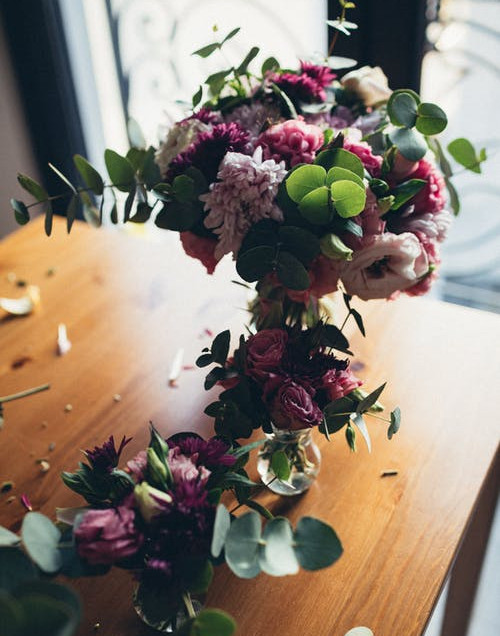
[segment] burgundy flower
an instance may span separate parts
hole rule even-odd
[[[78,555],[93,565],[111,565],[135,554],[142,546],[144,538],[135,525],[135,511],[127,505],[121,505],[116,508],[100,509],[91,509],[85,513],[81,522],[74,532],[77,544]]]
[[[205,124],[217,124],[221,122],[221,118],[219,113],[211,110],[207,108],[201,108],[200,110],[192,114],[188,119],[195,119],[200,121]]]
[[[295,104],[317,102],[324,102],[326,99],[326,94],[324,88],[330,84],[335,77],[328,67],[320,66],[305,62],[301,62],[301,73],[295,73],[288,72],[280,73],[272,73],[268,75],[267,79],[275,84],[288,95]]]
[[[188,256],[198,259],[205,267],[208,274],[213,274],[218,261],[215,257],[215,249],[217,245],[217,238],[203,237],[189,231],[180,232],[180,236],[183,249]]]
[[[270,373],[278,371],[281,367],[281,363],[285,350],[288,339],[288,335],[286,331],[282,329],[265,329],[249,337],[246,344],[248,374],[256,380],[266,380]]]
[[[271,404],[270,412],[272,420],[275,426],[280,429],[297,430],[311,427],[319,424],[322,420],[323,416],[322,412],[313,399],[309,391],[301,385],[288,378],[281,383]]]
[[[172,161],[166,178],[171,181],[177,176],[184,173],[191,165],[203,173],[208,182],[215,182],[220,163],[227,152],[239,152],[243,154],[250,154],[251,150],[249,143],[249,133],[245,131],[235,122],[215,124],[212,130],[200,133],[195,141],[184,151],[175,157]]]
[[[225,466],[230,467],[237,461],[234,456],[226,453],[230,447],[226,442],[216,438],[205,440],[200,437],[194,436],[190,436],[175,440],[166,440],[171,449],[177,447],[183,455],[191,457],[196,455],[195,461],[197,465],[202,465],[212,470],[218,466]]]
[[[331,401],[341,398],[347,395],[352,391],[362,385],[362,381],[355,377],[349,369],[340,370],[332,369],[325,373],[321,380],[321,388],[325,390],[328,400]]]
[[[124,448],[132,439],[124,436],[123,437],[118,449],[116,449],[113,435],[111,435],[108,441],[99,447],[97,446],[92,450],[86,450],[85,453],[93,468],[105,472],[111,472],[118,464],[120,455]]]

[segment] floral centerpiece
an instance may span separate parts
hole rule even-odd
[[[341,557],[342,547],[333,529],[325,523],[310,517],[302,517],[294,530],[286,518],[273,516],[269,511],[252,498],[254,485],[244,470],[249,454],[260,442],[243,447],[234,446],[217,437],[206,440],[193,433],[180,433],[165,441],[153,427],[149,446],[127,462],[125,469],[118,468],[121,453],[130,440],[124,437],[117,449],[112,436],[104,445],[85,452],[87,462],[82,462],[75,473],[62,473],[63,483],[87,500],[88,506],[58,510],[58,527],[38,512],[29,512],[23,521],[21,539],[34,564],[16,574],[16,581],[21,584],[24,570],[28,579],[38,572],[48,575],[61,573],[67,576],[104,575],[113,565],[130,570],[136,582],[134,604],[138,614],[146,623],[160,631],[189,635],[232,634],[236,628],[233,619],[220,610],[202,608],[202,600],[209,587],[215,566],[225,562],[236,575],[243,578],[252,578],[262,571],[273,576],[295,574],[301,567],[310,570],[326,567]],[[15,534],[0,527],[0,550],[18,549],[20,538]],[[235,490],[239,503],[231,513],[219,500],[224,490]],[[20,557],[11,558],[10,553],[0,567],[1,574],[19,564]],[[232,514],[243,505],[252,510],[238,516]],[[10,608],[20,602],[14,597],[5,601]],[[268,520],[263,531],[261,527],[261,514]],[[4,636],[17,636],[22,632],[12,631]]]

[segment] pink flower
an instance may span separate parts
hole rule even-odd
[[[270,409],[270,414],[274,425],[279,429],[298,430],[311,427],[319,424],[323,417],[322,411],[314,401],[309,391],[299,384],[288,378],[282,381],[272,401]]]
[[[313,262],[309,273],[312,282],[308,292],[318,299],[325,295],[333,292],[337,290],[339,277],[344,261],[335,259],[330,259],[323,255],[319,255]]]
[[[183,481],[198,481],[204,484],[206,483],[210,475],[210,471],[204,466],[197,466],[196,463],[197,458],[196,454],[190,457],[180,453],[179,448],[171,448],[168,453],[168,464],[172,474],[175,485]]]
[[[214,238],[200,236],[189,231],[180,232],[181,243],[186,254],[191,257],[198,259],[205,267],[208,274],[213,274],[213,273],[218,262],[218,260],[215,256],[215,249],[217,245],[217,240]]]
[[[135,511],[126,505],[122,505],[115,508],[110,508],[101,510],[92,509],[85,513],[81,522],[74,532],[77,544],[78,555],[93,565],[111,565],[135,554],[143,544],[144,537],[137,529],[135,525]]]
[[[376,298],[389,298],[394,292],[406,290],[413,285],[428,272],[428,257],[419,240],[414,234],[404,233],[397,235],[388,232],[375,236],[371,244],[355,253],[352,261],[345,264],[341,277],[347,293],[352,295],[356,295],[365,300]]]
[[[426,212],[435,214],[443,210],[446,202],[445,195],[445,183],[443,177],[436,167],[426,160],[422,158],[418,163],[417,169],[408,176],[412,179],[422,179],[427,181],[426,185],[407,203],[415,205],[415,213],[422,213]]]
[[[367,142],[359,140],[359,142],[348,135],[344,140],[343,148],[348,151],[356,155],[361,161],[366,170],[369,172],[372,177],[379,177],[383,160],[382,156],[376,155],[373,154],[371,146]]]
[[[288,340],[288,335],[286,331],[281,329],[265,329],[249,337],[246,344],[246,359],[248,370],[248,374],[255,379],[261,381],[266,380],[270,373],[280,369],[282,360]]]
[[[281,209],[276,205],[275,200],[279,185],[286,174],[286,170],[282,162],[278,163],[272,159],[262,160],[262,148],[258,147],[252,156],[231,152],[226,153],[217,175],[218,181],[210,186],[210,192],[199,197],[205,204],[205,210],[209,212],[204,221],[204,225],[220,237],[215,248],[215,258],[220,259],[224,254],[232,252],[236,256],[244,237],[252,225],[263,219],[272,219],[280,222],[284,219]]]
[[[127,468],[130,473],[136,480],[138,482],[142,481],[145,477],[146,470],[147,466],[147,454],[145,450],[141,450],[133,459],[127,462]]]
[[[358,250],[371,244],[375,236],[383,233],[387,224],[381,219],[376,197],[369,187],[366,191],[366,202],[364,210],[357,216],[351,220],[360,225],[363,231],[363,237],[358,237],[351,233],[346,233],[342,235],[342,239],[347,246],[354,250]]]
[[[301,116],[297,119],[289,120],[272,126],[259,136],[257,144],[263,147],[264,158],[273,159],[278,162],[282,160],[286,162],[287,167],[292,167],[300,163],[310,163],[314,160],[316,152],[323,144],[323,131],[315,125],[305,123]]]
[[[324,375],[321,380],[321,388],[325,390],[330,401],[332,401],[343,397],[347,395],[352,391],[362,385],[362,381],[355,377],[349,369],[342,370],[330,369]]]

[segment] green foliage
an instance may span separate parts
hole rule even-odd
[[[261,570],[259,563],[259,548],[261,540],[261,523],[259,515],[255,512],[251,511],[240,516],[232,521],[230,528],[227,534],[224,546],[226,562],[231,570],[240,578],[254,578]]]
[[[232,636],[236,630],[236,624],[232,617],[220,610],[212,609],[204,609],[194,618],[192,618],[183,623],[180,628],[175,631],[174,636]]]
[[[309,570],[317,570],[329,566],[339,559],[342,554],[343,550],[340,540],[333,529],[327,524],[317,519],[310,517],[304,517],[299,520],[294,536],[295,548],[295,553],[302,568]]]
[[[356,183],[350,180],[340,180],[332,183],[330,188],[333,202],[336,210],[339,215],[344,218],[348,218],[356,216],[362,212],[365,206],[366,200],[366,193],[364,187],[361,187]]]
[[[430,103],[419,103],[417,111],[417,116],[415,126],[419,132],[425,135],[435,135],[441,133],[446,127],[448,122],[445,112],[437,105]]]
[[[353,250],[347,247],[337,235],[332,233],[328,233],[323,236],[320,241],[321,253],[332,260],[344,260],[348,261],[352,260]]]
[[[211,546],[211,553],[213,557],[217,558],[221,553],[225,543],[227,535],[229,531],[231,523],[230,513],[223,504],[218,504],[216,511]]]
[[[30,557],[38,566],[43,571],[49,574],[53,574],[59,570],[62,564],[62,558],[58,549],[58,545],[61,535],[60,531],[56,527],[48,518],[37,512],[28,512],[24,518],[21,531],[22,541]]]
[[[19,225],[24,225],[29,222],[30,218],[29,212],[26,206],[22,201],[13,198],[9,200],[11,205],[14,211],[16,220]]]
[[[0,591],[13,592],[21,583],[39,578],[39,572],[31,561],[20,549],[12,547],[6,547],[0,547]]]
[[[209,56],[214,52],[222,47],[225,43],[231,39],[240,31],[240,26],[231,31],[219,42],[215,42],[211,44],[205,46],[193,52],[192,55],[197,55],[200,57],[205,58]]]
[[[129,159],[120,155],[111,149],[106,149],[104,155],[105,164],[112,184],[119,190],[123,192],[129,192],[135,185],[135,173],[134,168]]]
[[[405,158],[411,161],[418,161],[423,158],[427,151],[427,145],[422,135],[413,129],[403,128],[397,128],[389,133],[389,137],[391,141],[399,150]]]
[[[17,545],[20,541],[18,535],[12,532],[6,528],[0,526],[0,547],[8,547]]]
[[[292,254],[286,251],[280,251],[277,257],[276,272],[280,281],[286,288],[299,291],[307,289],[310,285],[310,280],[309,275],[306,269],[299,259]]]
[[[477,153],[474,147],[470,141],[464,138],[457,138],[448,144],[447,149],[454,160],[468,170],[477,173],[481,173],[481,168],[480,164],[486,160],[486,150],[483,148]]]
[[[22,174],[18,174],[17,178],[18,182],[22,188],[30,194],[39,202],[45,202],[48,198],[48,194],[46,190],[40,184],[30,177],[26,175]]]
[[[425,186],[427,182],[421,179],[410,179],[396,186],[391,190],[391,194],[394,198],[391,206],[391,210],[397,210],[414,196]]]
[[[387,436],[389,440],[397,433],[400,427],[401,421],[401,412],[399,407],[397,407],[390,413],[390,425],[387,432]]]
[[[99,173],[83,156],[76,154],[73,158],[74,163],[86,186],[97,195],[103,195],[104,183]]]
[[[291,468],[289,460],[287,455],[284,450],[279,450],[274,452],[271,458],[270,466],[271,470],[278,480],[286,481],[289,479],[291,472]]]
[[[360,401],[356,409],[357,414],[361,414],[367,412],[378,400],[386,385],[386,383],[384,383]]]
[[[288,519],[281,517],[276,517],[267,522],[262,535],[263,546],[259,551],[259,564],[262,571],[272,576],[283,576],[296,574],[299,570],[299,563],[295,551],[293,531],[292,527]]]

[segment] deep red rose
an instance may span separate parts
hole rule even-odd
[[[201,237],[189,231],[180,232],[181,243],[186,254],[191,257],[198,259],[205,267],[208,274],[213,274],[213,273],[218,262],[214,255],[217,239],[208,237]]]

